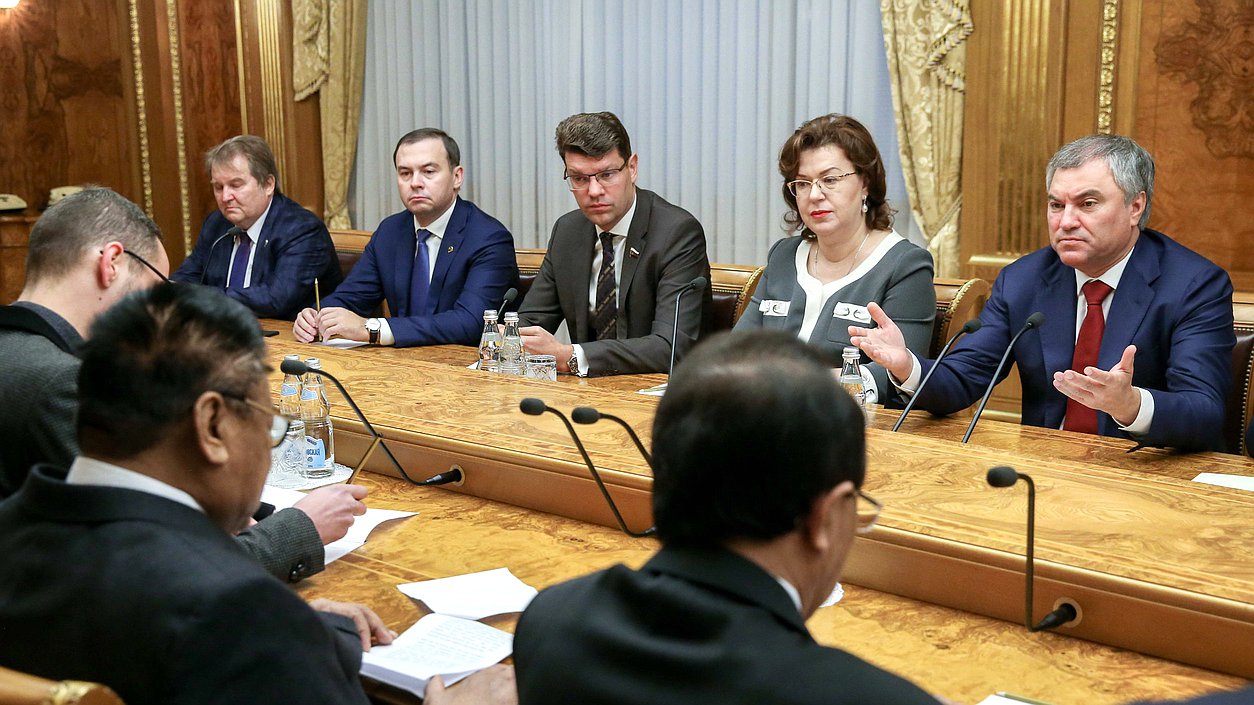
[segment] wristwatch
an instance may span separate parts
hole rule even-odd
[[[378,345],[380,336],[381,324],[380,319],[376,318],[368,318],[365,323],[365,328],[369,336],[368,341],[370,345]]]
[[[582,377],[583,375],[579,371],[577,352],[572,347],[572,352],[568,361],[568,372],[573,375]]]

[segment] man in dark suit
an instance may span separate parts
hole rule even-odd
[[[109,189],[95,188],[71,196],[47,210],[37,221],[30,236],[24,288],[15,305],[0,307],[0,355],[6,362],[5,374],[0,376],[0,394],[6,403],[0,409],[0,436],[17,441],[0,444],[0,499],[16,493],[35,463],[45,463],[66,469],[80,452],[74,430],[78,404],[79,349],[92,322],[127,293],[156,285],[168,270],[168,261],[157,227],[137,206]],[[236,537],[240,544],[274,576],[294,582],[323,570],[325,544],[344,536],[356,515],[364,512],[365,488],[345,485],[314,490],[293,507],[273,514]]]
[[[505,292],[519,281],[513,237],[502,224],[470,202],[457,197],[464,178],[458,145],[449,135],[435,128],[422,128],[402,136],[394,152],[398,189],[406,210],[382,220],[359,261],[333,296],[323,299],[321,312],[306,308],[299,315],[292,330],[297,339],[308,343],[318,336],[344,338],[379,345],[411,346],[441,344],[477,344],[481,333],[484,310],[499,308]],[[370,317],[382,301],[387,301],[391,318]]]
[[[1051,245],[1004,267],[980,316],[984,327],[960,342],[938,368],[917,402],[919,407],[942,415],[967,407],[982,395],[1004,350],[1032,313],[1044,313],[1043,325],[1017,339],[1009,361],[1018,363],[1023,392],[1024,424],[1133,438],[1143,444],[1203,449],[1220,449],[1224,402],[1230,381],[1230,357],[1234,342],[1231,282],[1223,269],[1146,226],[1153,191],[1154,159],[1130,138],[1095,134],[1062,147],[1051,159],[1047,173],[1048,215]],[[871,307],[877,329],[850,327],[855,344],[886,368],[904,391],[911,394],[934,363],[918,360],[906,350],[895,324],[876,306]]]
[[[559,372],[588,376],[667,371],[674,342],[676,359],[682,356],[698,337],[704,311],[711,306],[710,270],[703,228],[692,215],[649,191],[636,188],[638,161],[624,127],[612,112],[577,114],[562,121],[556,129],[557,150],[564,163],[564,176],[580,208],[557,220],[540,270],[518,311],[524,345],[529,353],[555,355]],[[673,342],[676,298],[696,277],[704,277],[708,284],[684,296],[679,310],[678,338]],[[553,334],[564,320],[573,344],[563,344]]]
[[[323,619],[246,555],[230,537],[250,523],[268,470],[271,449],[286,431],[287,420],[275,413],[268,390],[265,345],[255,320],[245,307],[208,288],[163,284],[127,297],[97,319],[83,351],[78,436],[83,454],[66,471],[39,464],[21,490],[0,506],[0,663],[45,678],[90,680],[107,684],[128,703],[259,702],[366,703],[357,680],[361,650],[393,638],[379,618],[361,606],[319,601],[314,606],[332,614]]]
[[[280,193],[275,159],[268,145],[259,137],[244,134],[227,140],[206,153],[205,162],[219,210],[205,218],[194,250],[171,277],[175,281],[206,284],[224,290],[228,296],[245,304],[258,316],[292,320],[301,309],[315,304],[315,279],[324,298],[336,288],[342,277],[329,231],[319,217]]]
[[[788,333],[758,329],[733,337],[724,333],[699,345],[676,371],[657,410],[653,428],[653,513],[662,549],[639,570],[619,566],[549,588],[535,598],[518,622],[514,644],[520,703],[570,702],[585,705],[644,703],[788,703],[937,705],[936,700],[910,683],[843,651],[816,644],[804,623],[832,593],[856,534],[873,527],[880,505],[860,491],[865,472],[863,416],[850,397],[841,390],[823,356]]]

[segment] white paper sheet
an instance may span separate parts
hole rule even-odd
[[[406,690],[420,696],[424,694],[427,682],[436,675],[441,675],[446,685],[450,685],[509,656],[512,651],[512,635],[508,633],[477,622],[439,614],[431,614],[424,617],[389,645],[375,647],[363,654],[361,674]]]
[[[399,585],[398,589],[407,596],[424,602],[433,612],[465,619],[479,619],[490,616],[524,610],[537,593],[536,589],[522,582],[505,567],[493,570]]]
[[[1202,473],[1195,477],[1193,481],[1208,484],[1249,491],[1254,491],[1254,477],[1227,474],[1211,473]]]
[[[345,537],[325,546],[325,563],[329,564],[365,544],[370,533],[384,522],[416,515],[416,512],[368,508],[365,514],[355,518]],[[261,500],[274,505],[277,510],[290,507],[305,496],[303,492],[267,485],[263,488]]]
[[[342,338],[334,338],[322,341],[314,344],[340,349],[349,349],[367,345],[369,343],[362,341],[358,341]]]
[[[663,383],[652,387],[636,391],[640,394],[660,397],[665,395],[667,387],[667,383]]]

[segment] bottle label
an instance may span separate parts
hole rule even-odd
[[[280,396],[286,397],[287,396],[293,396],[297,395],[298,391],[295,385],[291,384],[281,384]]]
[[[317,395],[316,391],[310,388],[306,387],[301,392],[300,397],[301,401],[311,401],[317,399]]]
[[[306,467],[313,469],[320,469],[326,466],[326,455],[324,442],[320,439],[309,436],[305,436],[305,455]]]

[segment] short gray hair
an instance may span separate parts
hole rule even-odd
[[[1155,167],[1153,157],[1131,138],[1118,135],[1094,134],[1076,140],[1060,148],[1049,161],[1046,173],[1046,184],[1048,189],[1056,170],[1077,168],[1095,159],[1105,159],[1116,184],[1124,195],[1124,204],[1129,204],[1143,191],[1146,195],[1145,206],[1138,224],[1143,229],[1148,222],[1154,186]]]
[[[84,191],[68,196],[46,210],[31,229],[26,262],[26,279],[31,282],[60,277],[74,270],[85,258],[111,241],[118,241],[128,250],[146,259],[152,259],[161,245],[161,233],[153,221],[136,205],[111,189],[89,185]]]

